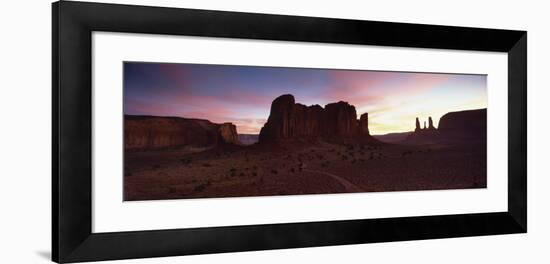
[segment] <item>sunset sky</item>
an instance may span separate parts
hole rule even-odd
[[[269,115],[270,106],[273,99],[283,94],[293,94],[297,102],[307,105],[318,104],[322,106],[332,102],[345,101],[355,106],[359,117],[362,113],[369,112],[369,128],[372,135],[414,130],[415,118],[419,117],[423,123],[431,115],[437,128],[440,116],[448,112],[471,109],[487,108],[486,75],[446,74],[370,71],[240,66],[124,62],[124,114],[135,115],[175,116],[181,117],[207,119],[216,123],[231,122],[235,124],[239,134],[258,134]]]

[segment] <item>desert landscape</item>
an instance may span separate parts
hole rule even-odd
[[[206,119],[144,115],[124,115],[124,201],[143,200],[311,194],[400,191],[476,188],[486,188],[486,108],[449,112],[440,117],[437,129],[431,117],[422,126],[418,118],[409,120],[416,128],[412,131],[371,136],[368,113],[358,114],[355,106],[345,101],[307,106],[296,101],[292,94],[283,94],[273,99],[267,119],[258,134],[237,133],[237,126],[231,122],[215,123]]]

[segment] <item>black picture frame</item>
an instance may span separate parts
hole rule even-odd
[[[520,31],[336,19],[169,8],[62,1],[53,3],[52,38],[52,121],[52,260],[60,263],[243,251],[426,239],[520,233],[526,233],[527,227],[527,31]],[[373,219],[219,227],[107,233],[92,233],[92,31],[124,32],[272,40],[298,41],[348,44],[507,52],[508,59],[508,211],[487,213]]]

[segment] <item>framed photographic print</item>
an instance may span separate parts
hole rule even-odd
[[[304,247],[518,233],[527,231],[526,144],[527,32],[519,31],[229,12],[62,1],[53,4],[53,90],[52,257],[57,263]]]

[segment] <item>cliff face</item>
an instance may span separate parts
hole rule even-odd
[[[355,107],[345,102],[340,101],[340,102],[328,104],[325,106],[324,119],[326,122],[323,128],[324,135],[330,137],[350,137],[359,134],[359,128],[358,124],[356,111]]]
[[[296,104],[293,95],[282,95],[274,100],[272,103],[270,113],[268,120],[261,129],[258,142],[277,141],[294,137],[312,137],[316,136],[320,133],[322,109],[320,106],[312,106],[308,107],[301,104]]]
[[[218,125],[218,128],[219,138],[218,142],[234,144],[239,144],[239,141],[237,132],[236,127],[234,124],[230,123],[224,123],[220,125]]]
[[[238,144],[238,137],[235,126],[231,123],[217,124],[211,122],[207,120],[179,118],[175,117],[134,116],[133,116],[125,116],[124,123],[124,144],[125,150],[146,150],[187,146],[206,147],[214,146],[220,144]]]
[[[459,139],[486,140],[487,132],[487,109],[478,109],[476,110],[470,110],[448,113],[441,117],[438,129],[443,136],[450,138]]]
[[[322,139],[330,141],[353,141],[376,142],[376,140],[369,135],[368,124],[368,115],[364,113],[358,121],[355,107],[345,102],[340,102],[328,104],[324,108],[318,105],[307,106],[297,103],[292,95],[282,95],[274,100],[272,104],[270,114],[267,122],[260,131],[259,142],[264,143],[274,142],[291,139]]]

